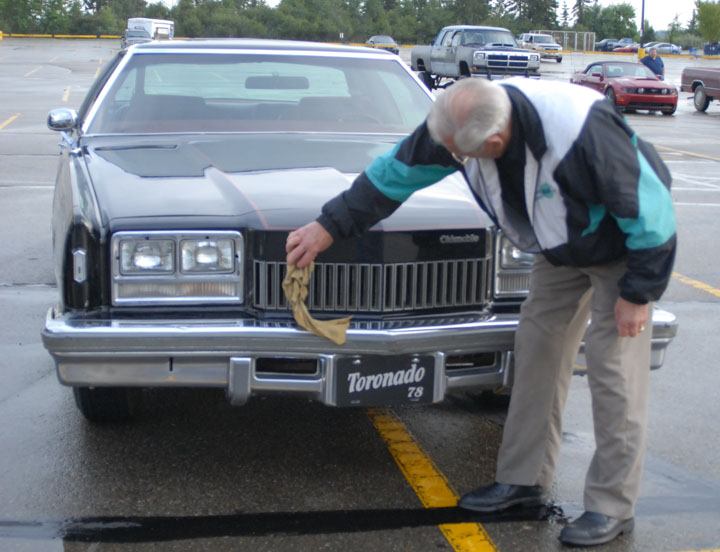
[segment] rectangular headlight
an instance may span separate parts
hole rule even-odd
[[[534,255],[522,251],[515,246],[504,236],[500,232],[496,244],[495,289],[495,296],[499,298],[521,298],[526,296],[529,290],[531,269],[534,261]]]
[[[234,271],[235,265],[235,252],[233,239],[214,239],[206,238],[202,239],[185,240],[181,241],[181,271],[187,273],[228,273]]]
[[[500,253],[500,260],[501,268],[506,269],[528,269],[532,267],[534,255],[530,253],[525,253],[511,243],[506,237],[502,236],[501,238]]]
[[[484,61],[485,59],[485,53],[481,52],[474,52],[473,57],[474,62],[480,61]]]
[[[174,242],[170,240],[150,239],[129,239],[120,241],[120,274],[165,274],[174,272]]]
[[[112,304],[117,306],[162,305],[194,305],[210,303],[219,304],[242,304],[244,300],[243,275],[243,238],[241,232],[217,230],[213,231],[180,230],[176,231],[127,231],[115,233],[111,239],[112,263]]]

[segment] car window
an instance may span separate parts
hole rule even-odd
[[[459,46],[461,42],[462,36],[462,32],[456,32],[453,37],[452,42],[452,46],[455,47]]]
[[[424,120],[432,101],[415,80],[398,62],[391,60],[314,56],[215,54],[135,54],[107,93],[88,129],[89,133],[207,132],[218,131],[241,132],[258,130],[408,133]]]
[[[593,74],[598,73],[602,74],[602,65],[600,64],[596,64],[591,66],[586,71],[588,75],[592,75]]]
[[[462,45],[476,45],[480,46],[488,44],[516,46],[517,45],[513,36],[509,31],[495,30],[466,30],[463,34]]]
[[[442,44],[444,46],[450,46],[454,35],[454,33],[450,32],[449,32],[444,36]]]
[[[534,40],[534,42],[539,43],[551,43],[555,42],[551,35],[535,35]]]
[[[644,77],[655,78],[655,75],[645,66],[641,64],[633,64],[627,63],[625,64],[608,64],[606,68],[608,77],[611,78],[625,77],[644,78]]]

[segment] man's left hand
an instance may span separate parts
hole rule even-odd
[[[649,304],[645,304],[641,305],[630,302],[622,298],[618,298],[615,307],[615,316],[619,337],[635,337],[644,331],[649,320]]]

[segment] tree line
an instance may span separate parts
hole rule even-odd
[[[330,41],[363,41],[373,34],[389,34],[401,43],[428,43],[443,26],[451,24],[482,24],[509,28],[515,34],[536,29],[552,30],[559,29],[596,32],[596,39],[628,37],[640,38],[635,22],[635,10],[628,2],[601,7],[597,0],[282,0],[273,8],[263,0],[178,0],[172,8],[157,0],[0,0],[0,31],[20,33],[89,34],[122,34],[129,16],[171,19],[176,22],[176,35],[187,37],[248,37]],[[684,26],[676,18],[667,30],[669,39],[685,47],[698,46],[704,41],[717,42],[720,38],[720,0],[697,0],[693,18]],[[648,41],[654,39],[655,31],[646,21],[644,39]]]

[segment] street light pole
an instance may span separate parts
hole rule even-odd
[[[640,34],[641,32],[640,39],[640,44],[641,48],[644,45],[645,41],[645,0],[642,0],[641,5],[641,19]]]

